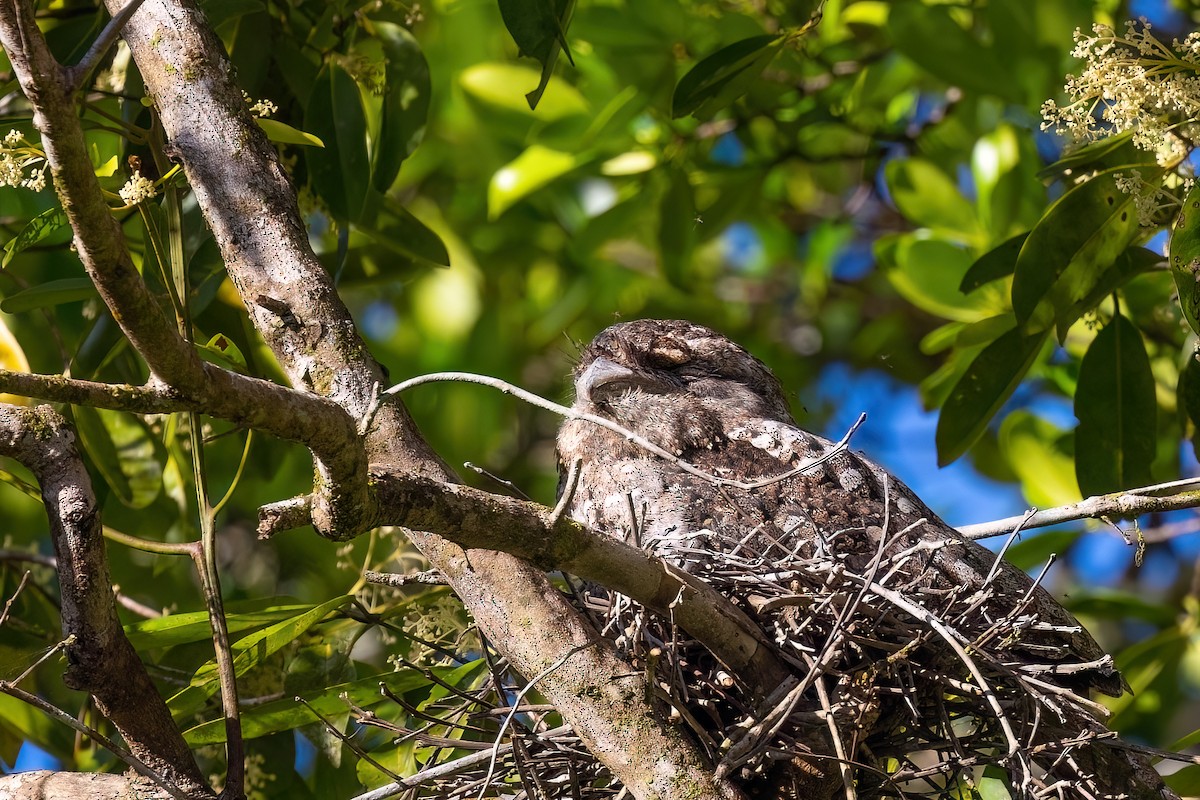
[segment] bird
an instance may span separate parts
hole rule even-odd
[[[717,768],[742,783],[751,797],[834,797],[852,785],[857,796],[962,797],[988,763],[1003,770],[1013,797],[1175,799],[1144,755],[1112,737],[1091,691],[1119,697],[1129,687],[1095,639],[1039,582],[941,520],[911,489],[863,454],[802,429],[793,418],[785,389],[767,366],[743,347],[708,327],[682,320],[641,319],[612,324],[583,348],[573,373],[574,403],[557,436],[560,504],[575,521],[634,546],[711,583],[763,627],[796,678],[769,698],[756,697],[684,633],[626,599],[594,591],[587,595],[602,627],[651,678],[662,703],[700,739]]]

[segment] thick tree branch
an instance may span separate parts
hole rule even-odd
[[[114,723],[135,757],[194,797],[208,794],[207,786],[167,708],[124,632],[117,616],[105,552],[100,516],[87,471],[75,447],[75,437],[63,418],[48,406],[29,408],[0,404],[0,454],[17,460],[33,472],[38,481],[51,527],[61,589],[63,632],[76,638],[66,649],[68,668],[63,681],[73,688],[92,693],[102,713]]]
[[[228,371],[204,362],[201,367],[208,380],[201,397],[188,397],[156,379],[143,386],[112,384],[74,379],[59,375],[38,375],[0,369],[0,391],[32,398],[143,414],[191,411],[233,422],[306,445],[315,452],[327,454],[325,463],[334,465],[341,482],[359,484],[360,452],[345,445],[356,438],[356,424],[340,405],[326,398]]]
[[[61,800],[68,798],[137,798],[144,800],[165,800],[171,796],[157,787],[150,781],[139,776],[124,774],[53,772],[41,770],[17,773],[0,777],[0,796],[9,800]]]
[[[333,530],[359,529],[358,518],[365,506],[367,460],[351,419],[334,404],[298,395],[285,406],[276,405],[280,390],[265,390],[266,384],[205,364],[162,311],[134,265],[120,228],[108,207],[93,169],[74,101],[74,90],[67,74],[54,59],[34,19],[31,7],[21,0],[0,0],[0,38],[34,114],[34,123],[41,135],[55,189],[74,231],[74,247],[97,290],[137,352],[145,359],[153,376],[197,410],[223,418],[252,423],[311,445],[318,464],[317,496],[319,501],[315,524]]]
[[[425,479],[396,479],[384,476],[375,482],[381,524],[437,532],[465,548],[494,548],[526,559],[543,570],[562,570],[620,592],[674,620],[693,637],[704,643],[725,666],[743,678],[761,701],[791,673],[758,625],[704,582],[612,537],[601,535],[567,518],[555,519],[552,511],[534,503],[496,495],[465,486],[446,484]]]
[[[181,161],[234,282],[254,322],[292,382],[335,400],[357,419],[376,409],[365,438],[372,471],[454,481],[454,476],[420,436],[400,401],[378,398],[378,387],[387,383],[380,365],[370,356],[330,278],[311,251],[291,187],[272,147],[249,117],[221,45],[192,0],[147,0],[125,27],[125,35],[175,154]],[[465,551],[447,540],[417,531],[411,539],[448,579],[483,631],[524,675],[535,675],[569,655],[539,686],[590,748],[638,798],[738,797],[731,783],[715,779],[697,748],[654,715],[644,679],[630,672],[611,644],[598,636],[537,568],[506,555],[488,551]],[[362,531],[362,518],[335,506],[318,490],[312,510],[313,523],[325,535],[351,535]],[[126,4],[120,0],[105,0],[114,15]],[[360,510],[366,516],[375,514],[366,502]]]

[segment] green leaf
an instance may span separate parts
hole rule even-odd
[[[1034,506],[1043,508],[1063,505],[1080,500],[1070,435],[1050,422],[1025,410],[1018,409],[1009,414],[1000,427],[998,438],[1001,450],[1020,480],[1025,497]]]
[[[1200,744],[1200,728],[1173,742],[1167,749],[1176,752],[1180,752],[1197,744]]]
[[[893,202],[905,217],[917,225],[955,234],[962,238],[971,238],[979,232],[979,225],[973,206],[961,193],[952,179],[932,162],[918,158],[892,159],[887,163],[884,173]]]
[[[205,345],[197,345],[198,352],[202,359],[226,368],[241,372],[245,372],[247,368],[246,359],[235,343],[223,334],[217,333]]]
[[[935,437],[939,464],[944,466],[960,457],[980,435],[1032,366],[1038,355],[1046,338],[1045,332],[1026,335],[1015,328],[989,343],[971,363],[950,392],[940,413]]]
[[[1164,261],[1163,256],[1145,247],[1132,247],[1125,250],[1108,268],[1104,269],[1093,287],[1083,298],[1060,309],[1056,314],[1056,328],[1059,341],[1064,340],[1071,325],[1084,314],[1096,307],[1106,298],[1134,277],[1153,269]]]
[[[330,63],[317,77],[305,114],[305,127],[324,142],[325,147],[305,150],[305,154],[313,189],[325,202],[334,218],[342,222],[356,222],[363,208],[370,182],[370,169],[366,141],[367,123],[358,87],[351,75],[337,63]]]
[[[440,266],[450,266],[450,259],[448,251],[440,236],[393,198],[373,192],[357,230],[373,241],[408,258],[424,260]]]
[[[256,118],[256,122],[263,130],[271,141],[282,144],[289,144],[324,148],[325,144],[320,138],[312,134],[297,129],[280,121],[264,118]]]
[[[407,670],[388,672],[329,687],[302,695],[315,710],[326,716],[332,716],[345,711],[348,702],[366,709],[386,700],[380,691],[380,683],[396,694],[403,694],[429,684],[427,680],[419,671]],[[242,711],[243,735],[250,739],[297,728],[320,720],[307,708],[290,697]],[[216,719],[191,728],[184,733],[185,740],[193,747],[225,742],[225,727],[223,719]],[[444,679],[452,671],[448,668],[434,668],[434,673]]]
[[[1123,173],[1128,175],[1130,168],[1119,168],[1104,172],[1071,189],[1052,205],[1030,233],[1017,259],[1012,290],[1013,307],[1021,327],[1029,333],[1049,327],[1056,312],[1063,312],[1087,296],[1099,282],[1104,272],[1137,237],[1139,228],[1134,196],[1117,188],[1117,178]],[[1162,175],[1160,169],[1142,168],[1148,174]]]
[[[1183,207],[1174,225],[1169,246],[1169,263],[1176,285],[1182,312],[1193,332],[1200,333],[1200,185],[1192,187],[1184,200]]]
[[[531,110],[535,109],[545,91],[560,51],[566,53],[569,61],[574,64],[565,35],[575,8],[575,0],[499,0],[499,6],[504,23],[514,41],[518,45],[519,55],[535,58],[543,67],[537,87],[525,96]]]
[[[207,612],[187,612],[146,620],[125,626],[126,635],[135,649],[163,648],[212,639],[211,626]],[[227,629],[231,635],[260,628],[283,620],[292,618],[311,609],[311,605],[290,604],[286,605],[271,605],[260,610],[226,614]]]
[[[1020,251],[1028,235],[1026,231],[1007,240],[978,258],[967,271],[959,285],[960,291],[965,294],[993,281],[1001,279],[1013,274]]]
[[[0,727],[12,732],[27,742],[31,742],[50,753],[60,758],[70,758],[72,749],[70,731],[65,727],[40,710],[14,697],[0,693]]]
[[[1022,103],[1021,93],[999,55],[956,22],[946,5],[925,3],[909,0],[895,3],[890,10],[888,25],[896,49],[928,72],[949,84],[976,92],[996,95],[1012,102]]]
[[[162,486],[163,457],[161,446],[141,420],[124,412],[78,406],[74,410],[74,421],[84,448],[109,487],[123,504],[136,509],[145,508],[157,498]]]
[[[1155,456],[1157,403],[1154,378],[1138,328],[1118,313],[1094,339],[1081,363],[1075,398],[1075,413],[1080,422],[1076,430],[1075,458],[1078,482],[1084,496],[1097,495],[1150,484],[1150,466]]]
[[[12,294],[0,302],[0,311],[11,314],[90,299],[98,296],[93,284],[89,278],[68,278],[49,281]]]
[[[68,226],[68,221],[65,213],[60,206],[56,206],[39,214],[31,219],[16,236],[4,245],[4,253],[3,258],[0,262],[0,268],[6,268],[16,255],[43,240],[55,232]]]
[[[970,254],[962,247],[951,242],[935,238],[923,238],[910,234],[900,236],[894,251],[894,266],[886,271],[888,279],[900,294],[918,308],[946,319],[967,322],[972,322],[1005,310],[1004,299],[1000,291],[981,292],[968,298],[958,288],[971,263]]]
[[[1200,765],[1194,764],[1183,768],[1165,777],[1164,782],[1180,796],[1189,797],[1200,795]]]
[[[112,177],[116,172],[118,164],[118,158],[114,155],[95,168],[94,173],[97,177]]]
[[[670,184],[664,194],[660,208],[658,239],[660,261],[664,276],[676,287],[685,286],[684,276],[696,241],[697,215],[692,189],[687,174],[681,169],[673,168],[668,171]]]
[[[459,79],[460,84],[469,95],[490,105],[544,121],[553,121],[566,117],[588,113],[588,104],[577,89],[560,81],[547,88],[535,110],[513,94],[512,86],[538,80],[538,73],[532,69],[513,64],[481,63],[464,70]]]
[[[351,602],[352,598],[348,596],[340,596],[319,605],[308,608],[305,612],[255,632],[241,639],[232,647],[234,672],[236,676],[241,676],[292,642],[331,612]],[[219,677],[215,660],[210,660],[195,672],[188,687],[178,692],[167,701],[175,720],[185,719],[200,710],[206,701],[219,690]]]
[[[551,149],[535,143],[514,160],[497,171],[491,178],[488,188],[488,219],[496,219],[518,201],[575,169],[582,162],[582,156]]]
[[[385,81],[380,132],[372,153],[372,184],[377,191],[386,192],[396,179],[403,161],[412,153],[423,138],[427,121],[431,92],[431,85],[428,63],[415,38],[401,26],[384,22],[375,22],[374,27],[383,48]]]
[[[1185,413],[1188,420],[1192,423],[1191,434],[1191,440],[1194,453],[1200,458],[1200,363],[1194,353],[1187,361],[1179,376],[1177,388],[1180,409]]]
[[[1012,796],[1009,786],[1013,785],[1006,771],[997,766],[989,765],[984,768],[983,774],[976,780],[976,796],[981,800],[1009,800]]]
[[[672,98],[671,118],[678,118],[691,114],[700,117],[707,117],[727,106],[744,94],[778,53],[785,37],[778,35],[759,35],[737,41],[720,49],[700,60],[677,83]]]
[[[1107,157],[1125,148],[1129,148],[1131,155],[1138,152],[1131,146],[1132,133],[1122,133],[1090,143],[1071,152],[1062,158],[1039,171],[1037,177],[1043,179],[1057,178],[1068,173],[1079,171],[1085,172],[1102,162]]]

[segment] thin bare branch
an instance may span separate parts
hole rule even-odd
[[[975,540],[1009,534],[1016,528],[1031,529],[1085,519],[1131,519],[1144,514],[1187,509],[1200,507],[1200,477],[1181,480],[1090,497],[1079,502],[994,521],[963,526],[958,529],[964,537]]]
[[[609,419],[585,412],[580,412],[549,400],[495,377],[465,372],[440,372],[418,376],[394,385],[385,391],[385,395],[399,394],[420,385],[439,382],[464,382],[490,387],[542,409],[550,411],[567,419],[586,421],[616,433],[647,451],[673,464],[688,473],[716,485],[747,491],[765,487],[816,469],[846,450],[853,435],[866,420],[866,413],[861,414],[840,441],[819,457],[805,460],[794,468],[785,472],[749,481],[743,481],[717,476],[696,467],[642,436],[627,429]]]

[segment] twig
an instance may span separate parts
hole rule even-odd
[[[322,714],[311,704],[301,696],[297,695],[293,699],[302,704],[324,724],[327,730],[342,742],[361,759],[372,765],[382,773],[396,781],[403,780],[400,776],[373,758],[353,741],[352,737],[346,735],[326,717]]]
[[[699,469],[642,436],[608,419],[592,414],[575,410],[548,400],[500,379],[489,376],[463,372],[438,372],[415,377],[392,386],[383,394],[398,394],[420,385],[438,382],[464,382],[491,387],[538,407],[555,413],[567,419],[584,421],[597,425],[613,432],[653,454],[677,466],[685,472],[714,484],[747,491],[761,488],[816,469],[846,450],[853,435],[866,420],[866,413],[861,414],[844,436],[821,456],[803,461],[796,467],[783,473],[750,481],[741,481],[721,477]]]
[[[13,686],[17,686],[26,679],[36,668],[56,654],[75,643],[77,638],[74,634],[72,634],[48,649],[38,658],[16,677],[9,681],[3,682]]]
[[[510,491],[515,496],[523,500],[532,501],[531,497],[517,486],[511,481],[504,479],[484,468],[466,460],[464,467],[488,479]]]
[[[1098,519],[1103,517],[1130,518],[1153,512],[1162,512],[1200,507],[1200,477],[1180,480],[1102,495],[1093,496],[1076,503],[988,522],[962,526],[957,531],[967,539],[976,540],[1009,533],[1017,526],[1027,529],[1036,528],[1084,519]],[[1175,490],[1190,486],[1190,490],[1175,492]]]
[[[130,0],[109,22],[82,58],[75,66],[64,69],[66,86],[69,91],[78,90],[88,78],[100,60],[119,36],[124,25],[144,0]]]
[[[26,570],[23,574],[21,579],[16,589],[6,601],[2,612],[0,612],[0,628],[6,623],[11,612],[11,608],[27,584],[31,574],[30,570]]]
[[[575,646],[549,666],[530,679],[513,699],[512,708],[499,727],[496,736],[495,745],[491,750],[491,757],[486,778],[479,794],[479,800],[483,798],[485,789],[491,781],[499,755],[502,737],[515,716],[526,694],[539,682],[563,666],[569,658],[591,645],[587,644]]]
[[[355,796],[350,800],[384,800],[412,788],[431,781],[451,776],[468,770],[490,760],[497,753],[504,755],[512,750],[512,744],[500,744],[496,748],[492,748],[422,770],[398,782]],[[542,740],[551,740],[570,734],[573,730],[568,726],[559,726],[536,736]]]
[[[548,523],[552,527],[556,526],[566,513],[576,491],[581,474],[582,459],[577,457],[571,463],[565,480],[562,494],[553,510]]]

